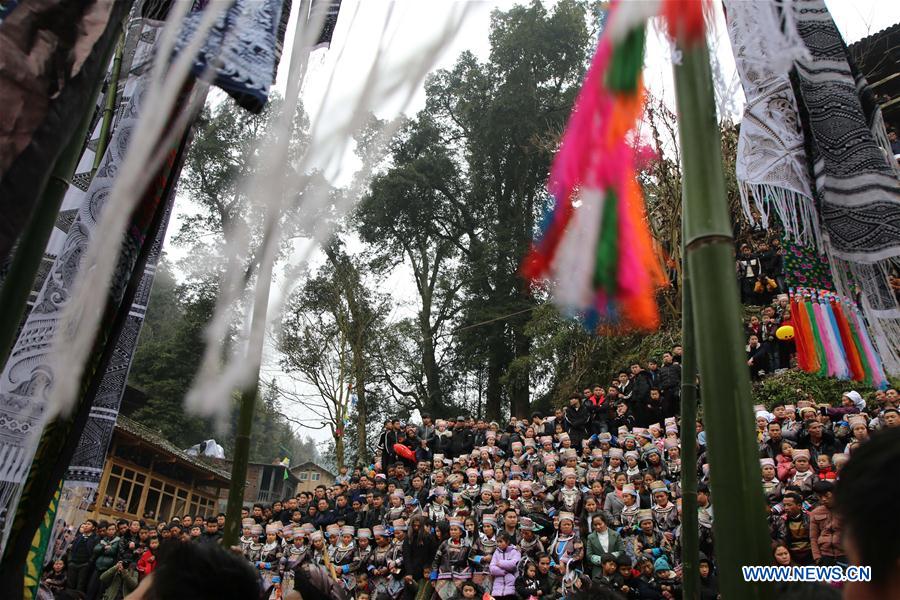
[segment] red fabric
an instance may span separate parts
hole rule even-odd
[[[157,566],[156,556],[149,550],[146,550],[138,561],[137,568],[140,578],[142,579],[154,571]]]

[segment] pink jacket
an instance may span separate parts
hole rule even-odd
[[[796,472],[791,459],[782,454],[778,454],[775,459],[776,465],[777,478],[782,481],[786,481]]]
[[[515,583],[518,572],[518,565],[521,559],[521,554],[515,546],[509,545],[504,552],[498,548],[493,554],[490,565],[490,574],[494,577],[492,591],[492,596],[500,596],[515,595]]]

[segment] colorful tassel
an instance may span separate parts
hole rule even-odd
[[[831,292],[809,289],[790,290],[790,304],[798,355],[798,365],[803,371],[844,379],[851,379],[884,389],[888,384],[882,365],[860,316],[858,307],[848,298],[842,298]]]
[[[645,18],[617,17],[620,4],[615,2],[610,12],[611,31],[618,29],[619,35],[605,35],[601,39],[572,112],[552,167],[547,188],[556,201],[522,266],[522,274],[532,282],[549,278],[554,285],[553,301],[563,312],[580,317],[588,328],[606,327],[651,330],[659,326],[659,317],[654,295],[656,287],[665,285],[665,277],[653,250],[641,193],[635,179],[636,152],[627,139],[642,111],[643,91],[641,79],[645,41]]]

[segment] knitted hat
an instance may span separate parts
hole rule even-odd
[[[663,441],[663,445],[666,450],[679,447],[678,443],[670,439],[666,439]]]
[[[252,518],[244,518],[246,519],[242,519],[242,528],[250,528],[255,524],[255,520]]]
[[[357,533],[357,537],[360,539],[368,539],[372,537],[372,532],[370,529],[366,528],[360,528]]]
[[[462,520],[457,518],[453,518],[449,520],[449,526],[451,527],[455,526],[461,529],[463,528],[464,524]]]
[[[609,451],[609,458],[614,458],[623,459],[624,457],[624,453],[622,449],[618,448],[611,448]]]
[[[599,448],[594,448],[591,452],[591,459],[594,460],[602,460],[603,458],[603,450]]]
[[[373,535],[377,537],[379,536],[383,537],[387,537],[387,531],[385,527],[381,525],[375,525],[372,529]]]
[[[794,449],[792,453],[793,454],[793,458],[795,462],[801,458],[806,458],[808,461],[811,457],[809,449]]]
[[[612,436],[609,432],[603,432],[598,435],[598,441],[602,443],[603,442],[611,442]]]
[[[283,525],[279,522],[266,525],[265,530],[266,534],[277,534],[281,529]]]
[[[309,537],[311,542],[319,541],[324,539],[324,537],[321,531],[316,530],[311,533],[310,533]]]
[[[573,513],[564,511],[559,513],[559,521],[560,523],[565,520],[568,520],[574,523],[575,519],[575,517]]]
[[[341,528],[341,535],[348,535],[352,536],[355,534],[355,530],[354,526],[346,525]]]
[[[654,563],[654,572],[668,571],[672,570],[671,566],[666,556],[664,555],[656,559]]]
[[[254,524],[251,528],[251,535],[252,535],[257,537],[263,534],[264,530],[262,526],[258,524]]]
[[[406,531],[408,527],[407,526],[406,522],[402,519],[398,519],[393,521],[392,525],[394,529],[395,530]]]
[[[638,522],[641,523],[645,521],[653,521],[653,515],[651,509],[642,509],[638,511]]]
[[[519,522],[519,529],[526,531],[533,531],[536,529],[534,521],[528,517],[522,517]]]
[[[551,436],[543,436],[539,438],[541,445],[550,444],[552,444],[553,440]]]
[[[624,459],[633,458],[636,460],[639,459],[639,455],[637,451],[628,451],[624,453]]]
[[[294,537],[294,531],[292,526],[290,525],[286,525],[281,531],[281,535],[286,539],[290,539]]]
[[[639,495],[634,485],[630,484],[626,484],[622,486],[622,493],[631,495],[635,497]]]
[[[486,525],[490,525],[494,527],[495,530],[497,527],[497,521],[495,517],[489,515],[485,515],[482,520],[482,526]]]
[[[774,468],[776,466],[774,460],[770,458],[762,458],[761,460],[760,458],[760,463],[761,467],[769,466]]]

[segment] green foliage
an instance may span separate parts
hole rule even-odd
[[[869,403],[876,390],[861,383],[820,376],[794,369],[782,373],[770,375],[754,385],[753,390],[753,399],[755,404],[761,404],[770,409],[777,402],[795,405],[798,400],[808,399],[818,403],[825,403],[835,405],[839,404],[843,393],[852,390],[859,392]],[[892,385],[896,386],[898,382],[893,380]]]
[[[211,421],[186,414],[183,404],[184,396],[190,388],[204,349],[203,332],[214,311],[215,288],[205,285],[177,285],[169,262],[164,258],[159,263],[147,313],[129,375],[129,385],[143,392],[148,400],[140,407],[123,407],[123,412],[137,421],[156,431],[179,447],[186,448],[206,439],[215,438],[229,453],[233,447],[233,426],[237,420],[237,406],[233,407],[231,422],[232,427],[223,435],[215,431]],[[289,456],[296,462],[316,458],[314,443],[298,437],[281,414],[276,398],[268,387],[263,401],[257,404],[254,435],[251,440],[250,460],[266,463]]]

